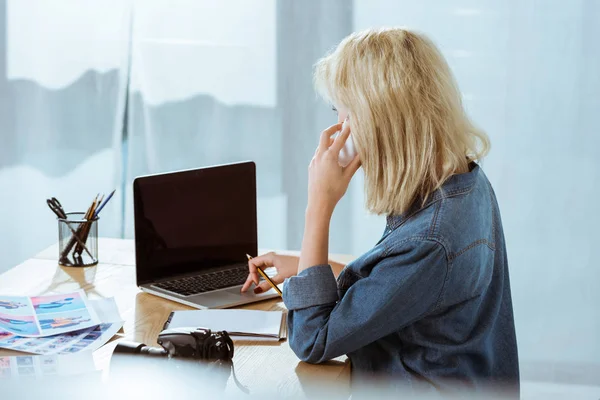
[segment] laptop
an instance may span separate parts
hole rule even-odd
[[[257,295],[251,290],[245,293],[239,292],[248,275],[247,254],[254,256],[257,252],[256,170],[254,162],[242,162],[205,168],[138,177],[133,182],[136,262],[136,283],[140,290],[200,309],[225,308],[277,297],[277,293],[273,289]]]

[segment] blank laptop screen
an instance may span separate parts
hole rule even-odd
[[[137,284],[141,285],[194,273],[247,264],[246,254],[256,255],[257,249],[256,187],[255,165],[252,161],[241,163],[137,178],[134,182],[134,204]]]

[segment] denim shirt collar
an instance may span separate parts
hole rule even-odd
[[[427,208],[432,204],[444,198],[450,197],[470,191],[475,183],[480,170],[479,164],[472,162],[468,165],[470,171],[466,173],[453,175],[446,180],[443,185],[432,193],[424,204],[418,199],[411,205],[407,211],[399,215],[388,215],[386,219],[386,233],[388,233],[401,225],[413,215],[423,209]]]

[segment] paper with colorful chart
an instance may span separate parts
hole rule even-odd
[[[70,354],[88,351],[93,351],[99,348],[109,341],[123,326],[123,321],[120,315],[114,298],[109,298],[89,301],[89,306],[94,309],[96,313],[102,322],[98,326],[52,336],[40,337],[25,337],[6,332],[0,331],[0,348],[2,348],[24,352],[43,355],[60,354]]]
[[[101,322],[93,308],[89,306],[88,300],[83,290],[69,293],[34,297],[18,296],[0,296],[0,330],[8,332],[24,337],[46,337],[76,331],[97,326]]]

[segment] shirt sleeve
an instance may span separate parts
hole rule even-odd
[[[445,250],[438,242],[426,240],[410,240],[405,242],[374,266],[369,276],[360,279],[350,287],[343,297],[339,300],[336,280],[329,265],[314,266],[285,281],[282,299],[288,309],[288,335],[290,347],[303,362],[320,363],[354,351],[403,328],[427,315],[435,308],[442,292],[447,272],[447,262]]]

